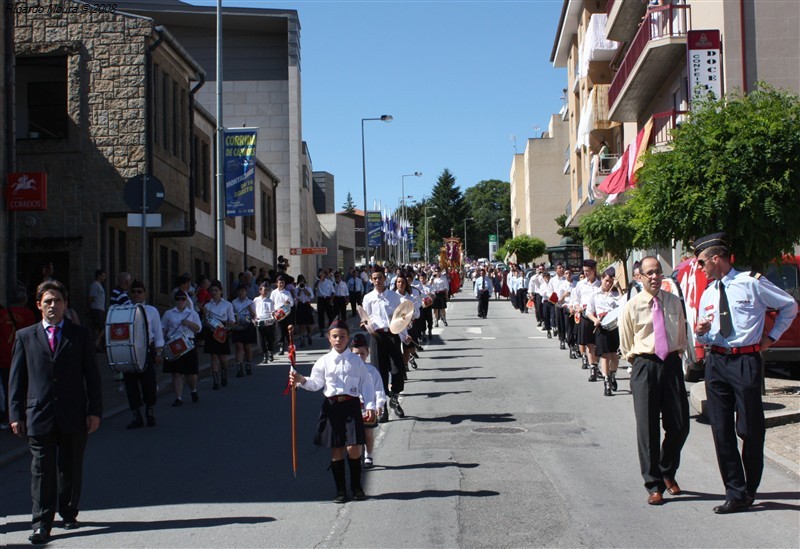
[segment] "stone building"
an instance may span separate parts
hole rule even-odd
[[[208,192],[212,178],[213,119],[196,105],[196,95],[205,83],[204,70],[169,32],[149,18],[125,13],[92,13],[83,2],[63,0],[49,4],[63,7],[60,12],[15,12],[16,98],[14,113],[17,171],[47,173],[48,211],[18,213],[15,227],[19,280],[32,289],[42,278],[42,266],[53,264],[55,277],[68,285],[75,309],[84,310],[84,293],[97,267],[108,271],[111,285],[117,272],[126,271],[146,280],[153,301],[167,306],[176,276],[187,271],[193,275],[215,273],[214,229],[203,216],[215,216]],[[275,230],[257,231],[253,219],[244,230],[249,238],[243,240],[242,219],[229,219],[228,282],[247,264],[274,266]],[[146,230],[128,227],[128,207],[123,192],[129,178],[146,174],[157,178],[164,186],[161,226]],[[256,201],[258,208],[275,208],[274,194],[277,178],[261,163],[256,184],[268,196]],[[250,249],[243,244],[252,239]]]

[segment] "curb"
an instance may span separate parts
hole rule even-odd
[[[765,412],[765,422],[767,428],[779,426],[794,423],[800,421],[800,410],[783,411]],[[705,381],[697,382],[691,389],[689,396],[689,401],[692,408],[702,416],[707,417],[705,407],[706,400]]]

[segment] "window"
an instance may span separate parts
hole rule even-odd
[[[41,57],[18,57],[16,62],[17,136],[23,139],[62,139],[67,137],[69,123],[67,93],[67,56],[43,56]]]
[[[194,266],[195,280],[199,283],[202,277],[211,277],[210,268],[210,263],[199,258],[195,258],[194,262]]]
[[[194,156],[193,160],[194,164],[192,171],[193,171],[195,184],[195,198],[204,202],[208,203],[210,199],[210,145],[202,136],[194,135]]]
[[[154,110],[153,114],[154,130],[154,141],[155,143],[163,146],[162,134],[163,130],[163,120],[161,114],[163,111],[163,95],[161,92],[161,83],[163,76],[158,64],[154,64],[153,71],[153,92]]]
[[[170,266],[171,272],[170,270],[171,279],[176,282],[179,275],[179,253],[175,250],[170,250]]]
[[[161,109],[160,113],[161,123],[161,143],[164,148],[168,150],[169,138],[169,115],[168,117],[169,105],[170,77],[165,72],[161,72],[161,96],[160,100]]]
[[[266,191],[262,190],[261,193],[261,235],[262,239],[269,239],[268,222],[268,200]]]
[[[170,289],[169,284],[169,274],[168,253],[168,249],[164,246],[159,246],[159,292],[162,294],[168,294]]]
[[[171,79],[172,85],[172,109],[172,138],[171,151],[174,156],[180,156],[180,149],[179,144],[181,141],[182,129],[181,125],[180,96],[178,84],[177,82]]]

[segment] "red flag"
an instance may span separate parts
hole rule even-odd
[[[642,164],[642,156],[647,149],[650,141],[653,125],[652,116],[638,133],[636,139],[628,145],[624,152],[612,169],[611,173],[605,178],[598,188],[605,193],[609,195],[614,195],[619,194],[630,188],[634,187],[637,180],[636,173]]]

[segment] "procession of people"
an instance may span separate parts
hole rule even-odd
[[[361,473],[375,464],[374,429],[381,423],[406,416],[402,400],[406,381],[433,335],[432,327],[447,328],[447,306],[467,272],[438,265],[399,266],[388,273],[385,267],[375,265],[345,272],[320,268],[311,287],[303,276],[292,277],[284,270],[241,277],[230,301],[225,299],[223,282],[202,277],[197,286],[182,276],[172,294],[173,306],[162,314],[147,302],[146,286],[127,273],[119,273],[109,316],[129,315],[129,319],[106,327],[110,366],[123,375],[132,421],[125,427],[130,430],[156,426],[157,371],[172,374],[173,407],[183,405],[184,385],[188,385],[192,403],[198,403],[199,347],[210,357],[212,390],[228,387],[228,364],[232,354],[236,377],[252,376],[255,364],[268,365],[287,351],[293,361],[297,348],[311,345],[314,336],[325,339],[330,350],[316,361],[308,377],[292,370],[290,384],[325,394],[314,444],[330,449],[336,503],[366,499]],[[682,448],[689,434],[689,412],[680,354],[688,347],[684,305],[666,281],[659,258],[649,255],[635,265],[635,278],[626,289],[612,267],[598,275],[596,261],[588,259],[574,272],[557,262],[552,275],[542,264],[526,280],[524,268],[511,264],[508,272],[483,264],[475,266],[471,287],[479,320],[488,319],[491,298],[509,297],[515,309],[541,329],[589,373],[588,381],[603,380],[603,395],[612,396],[618,389],[617,373],[621,357],[630,363],[630,381],[641,471],[649,505],[662,505],[664,491],[675,497],[682,493],[676,479]],[[94,334],[66,318],[67,289],[55,280],[41,283],[35,300],[43,320],[17,332],[9,380],[9,423],[15,435],[28,436],[36,471],[32,481],[34,543],[48,542],[56,511],[64,518],[64,528],[77,528],[83,448],[89,434],[98,428],[102,414]],[[714,282],[703,295],[694,337],[709,347],[706,368],[709,413],[726,499],[713,512],[723,514],[747,510],[755,501],[763,467],[764,421],[759,382],[762,365],[759,353],[780,338],[798,312],[795,300],[757,273],[742,273],[733,269],[725,236],[718,233],[695,241],[696,262]],[[45,403],[32,415],[24,409],[32,390],[48,402],[61,392],[41,373],[46,364],[63,362],[79,399],[71,410]],[[115,353],[115,340],[135,337],[127,330],[116,330],[127,322],[134,332],[142,314],[142,357],[131,356],[129,364]],[[778,310],[771,332],[762,336],[766,308]],[[744,443],[739,454],[737,435]],[[347,491],[346,468],[351,472]]]

